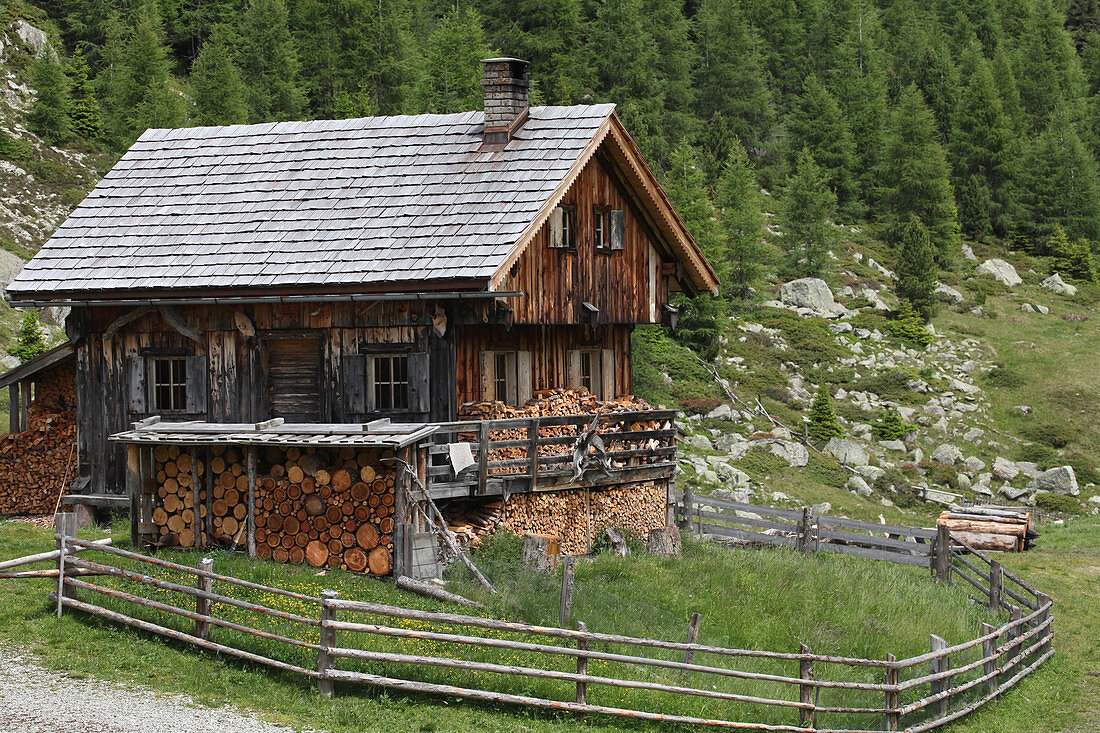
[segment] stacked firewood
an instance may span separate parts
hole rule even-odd
[[[254,492],[256,555],[284,562],[387,575],[391,571],[395,492],[395,468],[385,463],[379,450],[270,448],[261,453]],[[152,516],[165,545],[193,547],[198,539],[210,545],[204,531],[206,512],[206,465],[177,446],[159,446],[155,451],[158,505]],[[248,483],[246,460],[242,449],[234,446],[213,446],[209,463],[213,543],[243,547],[247,541]],[[194,473],[198,474],[199,495],[197,512],[192,485]]]
[[[1031,514],[1024,507],[1008,507],[976,506],[941,512],[937,524],[949,528],[952,537],[957,539],[977,550],[992,550],[1010,552],[1019,552],[1030,548],[1038,534],[1031,526]]]
[[[460,543],[468,547],[477,547],[481,542],[482,537],[493,532],[499,522],[504,505],[500,499],[488,502],[456,501],[452,502],[441,509],[449,529]]]
[[[75,412],[71,410],[62,411],[57,408],[54,401],[40,399],[28,409],[27,430],[19,433],[0,436],[0,514],[37,514],[52,513],[64,482],[73,480],[76,468],[76,425]]]
[[[554,536],[560,539],[562,552],[569,555],[589,552],[593,542],[607,527],[612,527],[639,541],[645,541],[650,530],[667,526],[667,494],[665,488],[651,484],[616,487],[602,490],[575,490],[518,494],[511,496],[503,507],[502,525],[517,535],[534,534]]]

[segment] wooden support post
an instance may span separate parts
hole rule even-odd
[[[142,459],[140,446],[134,444],[126,444],[126,461],[125,484],[130,503],[130,521],[131,543],[135,548],[141,548],[140,537],[141,532],[140,521],[143,515],[142,508],[142,490],[143,486],[142,477]]]
[[[949,583],[951,580],[951,572],[952,566],[950,540],[950,530],[945,526],[941,525],[937,527],[937,532],[935,552],[937,581],[943,583]]]
[[[950,667],[950,659],[945,656],[939,656],[929,662],[929,674],[937,674],[948,671]],[[936,695],[949,689],[950,685],[950,678],[930,681],[930,694]],[[944,639],[933,634],[930,638],[930,651],[937,652],[946,649],[948,645]],[[949,699],[939,700],[936,704],[939,718],[947,715]]]
[[[23,431],[27,429],[28,425],[28,414],[32,399],[32,382],[28,379],[20,383],[21,397],[19,407],[19,412],[20,430]]]
[[[1044,654],[1051,649],[1051,629],[1049,626],[1043,633],[1044,642],[1036,652],[1040,655]],[[1051,612],[1049,608],[1038,615],[1033,624],[1037,626],[1045,622],[1050,618]],[[1051,601],[1050,597],[1041,593],[1035,593],[1040,609]]]
[[[250,445],[247,449],[247,479],[248,483],[247,498],[247,548],[248,556],[254,559],[256,555],[255,526],[255,487],[257,479],[257,449]]]
[[[575,575],[575,560],[571,557],[567,557],[563,565],[563,571],[559,610],[559,628],[566,628],[569,623],[573,600],[573,596]]]
[[[797,546],[800,551],[807,553],[812,551],[812,543],[811,532],[812,523],[811,510],[804,506],[802,510],[802,515],[799,526],[797,541]]]
[[[814,675],[812,661],[806,657],[799,661],[799,673],[800,679],[808,682],[814,680]],[[802,683],[799,687],[799,701],[804,705],[814,705],[814,686]],[[814,725],[815,713],[812,708],[802,707],[800,711],[800,726],[805,727],[810,727]],[[803,655],[810,655],[810,649],[806,644],[802,643],[799,648],[799,653]]]
[[[697,612],[693,612],[689,622],[686,644],[696,644],[702,619],[702,614]],[[684,665],[693,663],[694,655],[694,650],[689,649],[684,651],[683,660]],[[690,670],[683,670],[681,674],[682,679],[690,676]]]
[[[885,692],[886,721],[885,731],[899,731],[900,716],[897,710],[900,706],[900,692],[896,689],[899,682],[899,670],[892,665],[885,670],[885,684],[892,687]],[[888,654],[887,661],[892,663],[897,661],[896,655]]]
[[[212,541],[213,537],[213,472],[211,469],[212,457],[212,453],[209,447],[205,451],[204,461],[205,459],[205,505],[206,513],[204,525],[208,543]]]
[[[194,536],[194,547],[199,548],[205,548],[203,524],[201,492],[200,486],[198,452],[194,446],[190,452],[191,459],[192,507],[193,515],[191,524]]]
[[[9,432],[14,434],[21,432],[19,421],[20,413],[20,403],[18,383],[9,384]]]
[[[579,704],[587,704],[587,684],[583,681],[578,681],[576,691],[576,702]],[[582,675],[587,675],[588,671],[588,658],[584,656],[577,656],[577,674]],[[582,651],[588,651],[588,641],[582,638],[578,640],[578,649]],[[586,624],[582,621],[577,622],[577,629],[582,632],[587,631]]]
[[[989,606],[990,610],[996,612],[1001,610],[1001,606],[1003,581],[1003,576],[1001,564],[996,561],[990,561],[990,567]]]
[[[196,595],[196,614],[210,617],[212,609],[211,599]],[[195,636],[204,640],[209,640],[210,632],[210,625],[208,621],[196,619]],[[197,589],[208,594],[213,592],[213,579],[203,575],[197,575]],[[213,558],[206,557],[200,561],[199,569],[204,571],[211,572],[213,567]]]
[[[58,564],[57,607],[56,611],[58,619],[62,616],[63,604],[62,599],[65,597],[72,598],[76,597],[75,591],[66,588],[64,582],[67,556],[68,554],[67,541],[76,536],[76,514],[69,512],[54,514],[55,538],[56,546],[59,553]]]
[[[330,650],[335,647],[335,629],[331,628],[328,624],[335,621],[336,615],[335,611],[330,605],[338,596],[338,591],[323,589],[321,595],[322,608],[321,613],[320,648],[318,652],[318,690],[323,697],[331,698],[333,694],[333,681],[328,675],[328,671],[333,667],[333,659]]]
[[[998,667],[998,659],[994,658],[986,662],[983,666],[983,675],[989,675],[989,679],[985,682],[985,690],[987,695],[992,695],[996,689],[998,685],[997,675],[994,673]],[[994,656],[995,654],[999,637],[994,637],[983,642],[982,647],[982,656],[987,659]],[[987,623],[982,623],[981,627],[983,636],[988,635],[994,632],[995,628],[991,625]]]
[[[529,463],[529,471],[531,479],[531,490],[534,491],[536,487],[538,472],[538,450],[539,428],[540,420],[537,418],[533,418],[528,427],[527,435],[528,443],[527,447]]]
[[[692,485],[688,484],[685,488],[682,501],[682,513],[679,525],[680,529],[685,532],[690,532],[691,528],[691,522],[692,506],[694,502],[694,494]]]
[[[482,420],[480,424],[479,437],[479,452],[478,461],[479,465],[478,494],[482,495],[486,494],[488,450],[487,446],[490,439],[490,434],[487,421]]]

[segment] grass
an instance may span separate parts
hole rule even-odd
[[[785,551],[736,550],[688,542],[682,562],[644,556],[621,559],[603,555],[578,566],[573,617],[593,630],[680,640],[691,612],[703,613],[702,643],[793,652],[804,641],[814,652],[881,658],[889,651],[903,657],[925,652],[930,632],[955,641],[973,636],[981,621],[993,621],[988,612],[963,600],[957,590],[929,583],[926,570],[826,555],[808,557]],[[582,725],[571,718],[511,708],[457,702],[453,699],[392,694],[365,687],[338,687],[335,699],[323,701],[304,677],[270,672],[72,612],[57,620],[44,596],[54,585],[48,581],[13,581],[0,585],[0,640],[28,648],[46,665],[78,675],[144,685],[161,692],[187,693],[208,706],[227,704],[258,711],[273,721],[334,731],[380,729],[399,731],[451,730],[536,731],[653,729],[631,722],[592,716]],[[556,625],[559,579],[518,570],[514,538],[490,542],[477,560],[503,592],[488,598],[466,577],[457,577],[458,590],[487,602],[489,616]],[[335,571],[320,578],[309,569],[250,562],[238,556],[214,553],[216,570],[316,595],[323,588],[337,588],[342,597],[438,610],[443,605],[395,590],[390,584]],[[730,702],[679,698],[592,686],[589,695],[594,703],[784,723],[793,722],[792,710],[771,711]],[[50,531],[12,523],[0,523],[0,558],[40,551],[50,543]],[[570,699],[573,688],[564,683],[491,676],[495,690]],[[592,661],[590,672],[678,683],[678,673]],[[460,685],[484,685],[489,674],[417,668],[417,678]],[[709,678],[707,685],[752,694],[777,694],[774,683]],[[386,649],[444,655],[454,652],[435,641],[388,641]],[[232,594],[314,617],[317,610],[292,599],[262,597],[249,591]],[[274,644],[215,628],[214,638],[272,655]],[[817,671],[828,678],[876,680],[877,672],[849,672],[837,664]],[[311,652],[280,647],[279,657],[311,668],[315,661]],[[738,668],[790,674],[789,663],[745,661]],[[877,695],[858,700],[825,690],[819,704],[878,703]],[[218,615],[250,624],[263,623],[252,615],[219,606]],[[185,629],[179,620],[143,610],[144,618]],[[409,668],[377,664],[370,671],[408,676]],[[464,656],[502,661],[498,653],[463,649]],[[172,553],[170,559],[196,565],[199,553]],[[142,594],[171,602],[172,594],[141,587]],[[286,634],[301,633],[279,622],[266,627]],[[852,721],[840,715],[820,722],[841,725]],[[512,663],[532,662],[524,653],[511,653]],[[112,586],[138,589],[133,584],[111,579]],[[391,621],[387,624],[419,628],[418,623]],[[358,668],[345,660],[341,669]],[[340,644],[354,641],[345,633]]]

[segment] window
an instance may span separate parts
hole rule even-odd
[[[561,204],[551,213],[549,245],[552,248],[574,250],[576,246],[576,206],[571,204]]]
[[[184,411],[187,406],[187,380],[186,357],[162,357],[152,359],[153,384],[153,405],[155,410],[162,411]]]
[[[373,356],[373,403],[374,409],[379,411],[396,410],[409,410],[408,354],[384,354]]]
[[[568,387],[585,389],[602,399],[613,399],[616,395],[614,353],[612,349],[603,349],[587,348],[568,351]]]
[[[495,350],[482,352],[481,358],[482,374],[482,400],[499,400],[509,405],[518,406],[525,404],[532,396],[531,351]]]
[[[593,208],[594,226],[594,246],[596,251],[606,253],[625,249],[625,210],[612,210],[604,206],[597,206]]]
[[[592,360],[593,354],[589,351],[584,351],[580,353],[580,382],[582,387],[590,392],[596,393],[593,389],[593,367]]]
[[[510,382],[514,385],[514,360],[513,363],[513,368],[509,370],[509,354],[502,352],[495,353],[494,378],[494,395],[509,395]]]
[[[596,207],[594,210],[594,246],[597,251],[606,250],[610,250],[609,237],[609,210],[603,207]]]

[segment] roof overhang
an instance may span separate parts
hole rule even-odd
[[[718,294],[718,278],[689,231],[675,210],[640,151],[616,113],[612,112],[574,164],[554,193],[545,203],[536,219],[529,225],[504,263],[498,268],[491,281],[490,289],[500,286],[511,268],[523,253],[586,166],[605,143],[608,156],[625,174],[624,178],[635,198],[653,214],[659,236],[683,265],[685,274],[696,290]]]
[[[12,369],[0,376],[0,388],[25,380],[75,355],[75,345],[71,342],[66,342]]]

